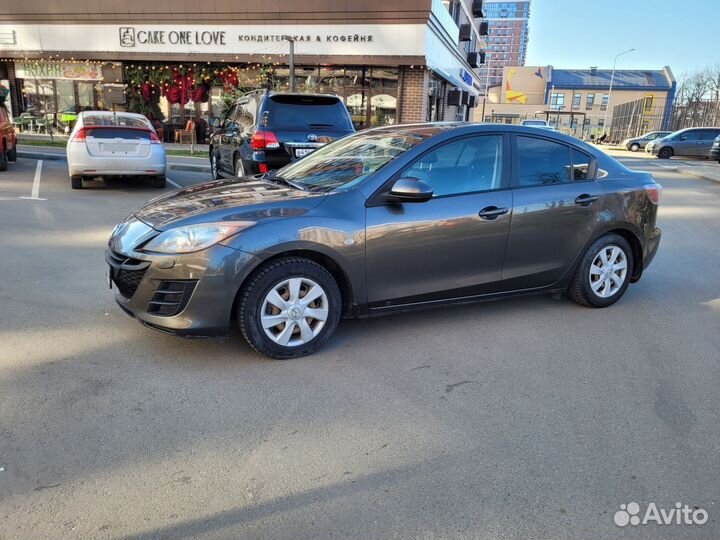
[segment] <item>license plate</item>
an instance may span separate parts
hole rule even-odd
[[[107,270],[106,274],[106,278],[107,284],[109,289],[112,289],[112,268],[109,264]]]
[[[302,157],[311,153],[316,149],[313,148],[297,148],[299,149],[295,149],[295,156],[298,157]]]

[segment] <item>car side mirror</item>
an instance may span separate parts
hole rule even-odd
[[[387,196],[388,201],[401,203],[406,202],[424,202],[432,198],[433,194],[433,189],[425,182],[416,178],[410,177],[404,177],[397,180],[393,185]]]
[[[221,125],[221,120],[218,116],[214,116],[210,118],[210,120],[209,125],[213,128],[219,128]]]

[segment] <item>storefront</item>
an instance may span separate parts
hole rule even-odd
[[[459,31],[440,2],[433,2],[433,12],[427,22],[376,24],[242,24],[167,25],[83,24],[77,27],[61,24],[26,24],[0,25],[0,33],[12,37],[0,43],[0,67],[5,66],[12,93],[12,113],[54,114],[60,119],[64,112],[97,109],[138,111],[170,126],[183,126],[188,119],[221,116],[231,100],[246,91],[265,88],[277,91],[289,91],[290,40],[294,45],[295,91],[333,93],[343,98],[357,129],[403,122],[467,119],[479,82],[458,42]],[[451,95],[465,95],[464,101],[453,104]]]

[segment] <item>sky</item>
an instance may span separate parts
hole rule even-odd
[[[659,69],[668,64],[676,78],[687,72],[692,72],[710,65],[720,64],[720,0],[531,0],[529,38],[526,65],[552,65],[559,68],[586,68],[593,66],[610,69],[616,54],[631,48],[637,49],[618,58],[617,69]]]

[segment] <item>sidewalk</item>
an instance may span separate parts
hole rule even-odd
[[[40,134],[23,132],[17,134],[19,147],[20,145],[35,146],[41,148],[61,148],[63,144],[66,144],[68,140],[68,135],[55,133],[51,136],[47,134]],[[167,151],[191,152],[191,144],[162,143]],[[207,157],[209,149],[209,145],[205,144],[194,144],[192,150],[193,153],[205,158]],[[54,145],[49,146],[50,142]]]
[[[182,156],[168,155],[167,158],[168,169],[191,172],[206,173],[210,173],[207,145],[203,145],[206,147],[204,151],[197,150],[197,156]],[[23,158],[38,159],[58,161],[66,161],[66,153],[65,148],[50,146],[38,146],[30,144],[25,144],[26,141],[18,141],[18,157]],[[189,145],[173,145],[171,146],[186,147],[189,149]]]

